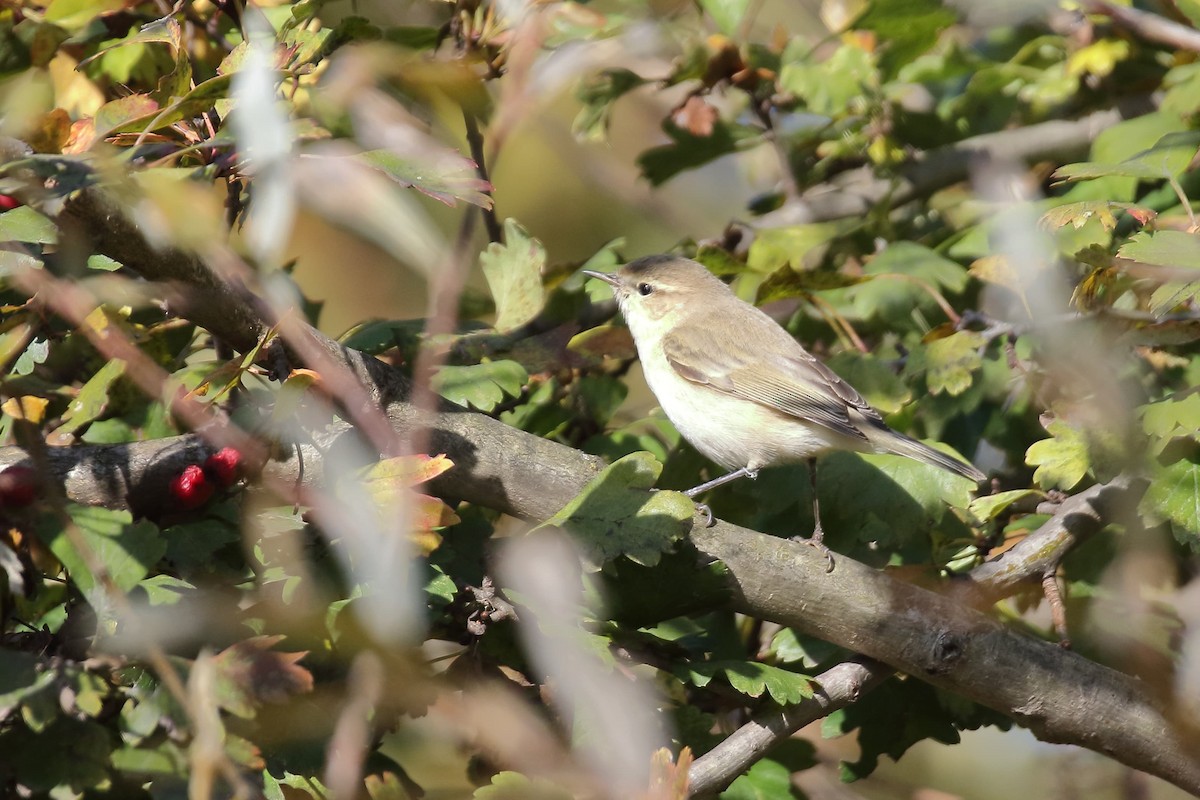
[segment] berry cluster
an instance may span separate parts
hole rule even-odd
[[[173,497],[184,510],[191,510],[203,506],[210,500],[218,488],[228,488],[238,481],[241,465],[242,456],[235,448],[225,447],[208,457],[203,465],[191,464],[184,468],[170,483],[170,491]]]

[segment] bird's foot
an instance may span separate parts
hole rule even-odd
[[[826,573],[831,573],[834,568],[834,560],[832,552],[823,542],[823,530],[818,521],[810,537],[794,536],[790,538],[793,541],[804,543],[816,548],[824,557],[826,561]]]
[[[704,516],[706,528],[711,527],[716,523],[710,506],[704,503],[695,503],[696,510]]]

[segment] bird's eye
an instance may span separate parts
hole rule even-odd
[[[647,296],[653,293],[654,289],[650,284],[644,282],[637,285],[637,289],[640,295]]]

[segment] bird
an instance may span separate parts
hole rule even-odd
[[[950,471],[979,483],[986,477],[975,467],[890,428],[879,413],[851,385],[813,355],[766,313],[736,296],[729,286],[698,262],[674,255],[654,255],[637,259],[609,273],[583,269],[583,274],[609,284],[636,346],[646,380],[668,419],[695,449],[728,472],[683,492],[691,499],[741,477],[756,478],[762,468],[803,462],[808,465],[813,497],[814,530],[805,540],[825,553],[832,570],[832,557],[825,546],[816,489],[816,457],[836,450],[897,454]],[[698,503],[710,526],[714,524],[710,508]]]

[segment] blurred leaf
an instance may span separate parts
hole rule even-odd
[[[1058,488],[1069,491],[1082,480],[1090,468],[1090,460],[1086,441],[1080,431],[1064,421],[1055,419],[1045,426],[1053,438],[1036,442],[1029,447],[1026,453],[1026,464],[1036,467],[1034,479],[1043,488]]]
[[[0,214],[0,241],[33,243],[38,244],[52,244],[58,242],[58,229],[53,221],[30,206],[20,206]]]
[[[677,126],[668,118],[663,125],[663,130],[671,140],[671,144],[652,148],[643,152],[637,159],[643,175],[654,187],[660,185],[681,172],[704,165],[720,157],[754,145],[761,141],[762,132],[754,127],[719,121],[715,124],[711,136],[695,136]]]
[[[495,301],[497,312],[496,329],[502,331],[512,330],[534,318],[544,307],[545,293],[542,283],[542,275],[546,262],[546,253],[542,243],[531,237],[515,220],[507,219],[504,226],[505,244],[491,243],[480,257],[480,262]]]
[[[1089,220],[1096,219],[1106,231],[1113,231],[1118,223],[1114,211],[1119,211],[1138,208],[1131,204],[1097,200],[1090,200],[1074,203],[1068,203],[1051,209],[1043,214],[1040,223],[1054,230],[1070,224],[1076,229],[1082,228]]]
[[[722,673],[734,689],[751,697],[759,698],[766,692],[774,702],[780,705],[790,705],[812,697],[814,693],[814,682],[807,676],[758,662],[750,661],[720,661],[684,664],[677,668],[676,674],[680,679],[702,688],[718,675]]]
[[[880,69],[887,76],[893,75],[902,67],[912,62],[935,44],[943,32],[951,28],[957,20],[957,14],[938,0],[874,0],[869,4],[867,12],[853,23],[856,29],[873,31],[881,43],[883,52],[879,59]]]
[[[1187,169],[1200,143],[1200,134],[1189,131],[1165,134],[1154,146],[1118,163],[1086,162],[1065,165],[1057,169],[1051,177],[1063,181],[1074,181],[1116,176],[1133,178],[1141,180],[1159,180],[1178,176]]]
[[[981,348],[987,343],[982,334],[971,331],[958,331],[949,336],[928,342],[924,348],[921,360],[924,367],[927,387],[932,394],[946,393],[952,396],[959,396],[969,388],[982,364]]]
[[[68,30],[76,31],[85,27],[95,19],[119,10],[126,5],[125,0],[52,0],[45,8],[45,20]]]
[[[1031,496],[1039,496],[1039,491],[1032,489],[1017,489],[972,499],[968,506],[969,512],[982,523],[990,522],[995,519],[1012,504]]]
[[[508,771],[502,771],[492,776],[491,783],[475,790],[472,796],[475,800],[572,800],[571,793],[544,779],[531,779],[520,773]]]
[[[662,553],[670,550],[675,542],[689,530],[695,510],[693,502],[681,493],[664,491],[650,492],[661,473],[662,465],[647,453],[634,453],[608,466],[575,498],[540,527],[562,527],[571,532],[583,550],[587,568],[593,572],[622,554],[644,567],[658,564]]]
[[[31,732],[18,725],[9,727],[0,733],[0,749],[19,783],[35,794],[52,792],[52,796],[71,796],[90,788],[98,789],[110,781],[108,766],[115,737],[110,737],[105,727],[91,720],[83,721],[66,716],[57,716],[44,730]],[[62,789],[73,790],[70,795],[64,795]]]
[[[573,134],[582,140],[596,142],[604,140],[607,135],[613,105],[621,96],[647,82],[629,69],[615,68],[602,71],[585,79],[580,85],[575,95],[583,106],[575,117],[572,127]]]
[[[217,677],[215,700],[224,709],[237,716],[248,719],[254,718],[256,706],[265,702],[280,703],[293,694],[312,692],[313,686],[313,674],[297,663],[308,654],[304,652],[282,652],[271,649],[285,637],[279,636],[253,636],[239,641],[212,657]]]
[[[1175,539],[1194,553],[1200,553],[1200,465],[1188,459],[1182,459],[1156,472],[1138,509],[1143,513],[1148,513],[1170,522]]]
[[[402,154],[387,150],[374,150],[361,153],[355,158],[370,167],[379,171],[402,186],[413,188],[451,207],[460,200],[485,209],[493,208],[492,184],[478,176],[476,163],[431,139],[413,152]]]
[[[1146,405],[1138,409],[1145,433],[1154,440],[1151,452],[1157,456],[1176,438],[1191,438],[1200,433],[1200,393],[1191,392],[1182,397],[1176,396],[1159,402]]]
[[[487,412],[492,410],[504,401],[505,397],[518,397],[529,378],[523,367],[514,361],[502,360],[467,366],[442,366],[430,381],[431,389],[452,402]]]
[[[708,13],[722,33],[731,36],[739,32],[741,22],[746,13],[750,0],[699,0],[699,4],[704,11]]]
[[[0,651],[0,720],[7,720],[12,712],[26,698],[40,691],[56,681],[57,677],[53,671],[42,668],[38,658],[34,655],[3,647]]]
[[[784,89],[803,99],[811,112],[835,119],[854,113],[855,101],[860,100],[870,87],[878,83],[879,77],[875,63],[875,56],[864,48],[852,43],[843,43],[830,57],[819,63],[798,60],[786,63],[781,71],[779,82]]]

